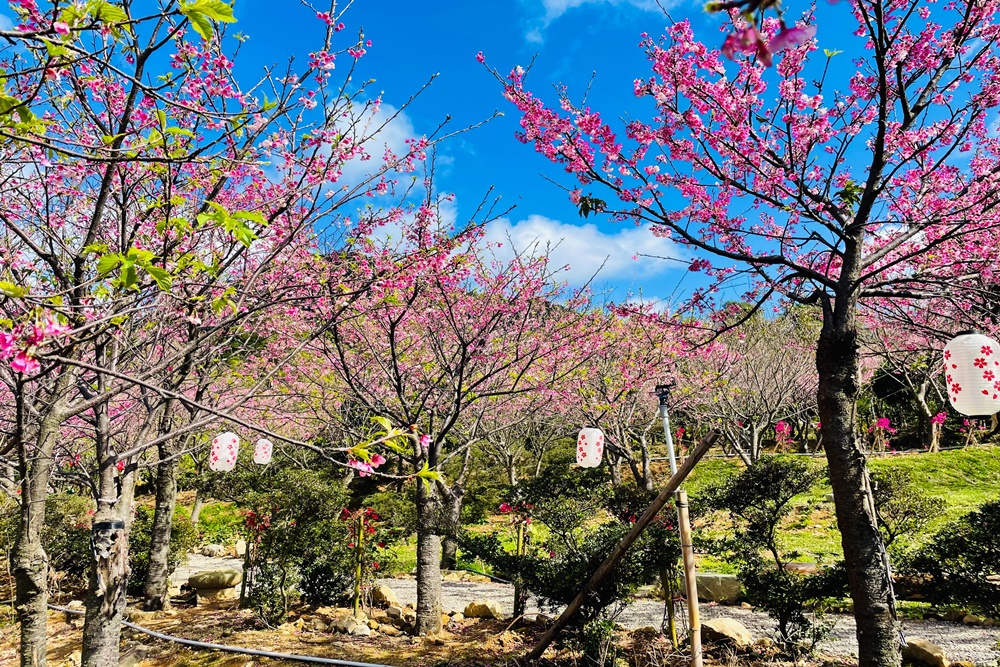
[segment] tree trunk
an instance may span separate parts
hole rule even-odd
[[[441,570],[453,570],[457,568],[457,555],[458,539],[461,526],[461,511],[464,491],[460,485],[456,484],[449,490],[449,494],[441,509],[442,538],[441,543],[442,554],[440,564]]]
[[[128,561],[128,534],[125,527],[128,509],[123,512],[113,510],[95,515],[94,536],[96,562],[91,567],[89,591],[85,603],[86,615],[83,633],[82,667],[116,667],[119,663],[119,655],[123,612],[127,604],[126,589],[130,571]],[[97,529],[106,526],[104,530]]]
[[[654,491],[654,486],[653,477],[651,467],[651,456],[649,440],[647,433],[643,433],[640,440],[641,452],[642,476],[641,485],[648,491]]]
[[[608,462],[611,481],[614,488],[620,488],[623,484],[620,469],[619,467],[620,463],[617,459],[609,457]]]
[[[420,635],[439,633],[442,629],[441,614],[441,586],[442,578],[440,566],[442,553],[441,540],[438,527],[439,501],[434,486],[418,478],[417,482],[417,600],[415,634]]]
[[[26,417],[23,402],[19,391],[17,397],[17,432],[19,471],[21,475],[21,499],[19,532],[13,555],[13,573],[16,587],[15,604],[20,630],[21,667],[45,667],[47,648],[48,557],[42,543],[48,487],[54,462],[53,453],[63,419],[60,415],[60,406],[54,406],[39,425],[37,438],[29,444],[25,425]],[[69,375],[65,374],[59,379],[56,391],[61,393],[69,382]]]
[[[205,503],[205,498],[204,493],[199,487],[196,491],[195,499],[192,506],[190,519],[193,526],[197,526],[200,519],[200,515]]]
[[[826,454],[856,620],[859,649],[859,667],[897,667],[900,663],[899,633],[883,544],[874,519],[868,509],[866,459],[857,442],[856,402],[859,391],[859,352],[855,314],[856,304],[849,299],[837,300],[835,309],[825,308],[823,327],[817,346],[818,394],[819,417],[822,423],[822,439]]]
[[[144,586],[144,601],[143,608],[147,611],[156,611],[169,609],[169,565],[168,560],[177,489],[177,461],[173,456],[175,452],[169,441],[159,446],[158,450],[160,461],[157,467],[155,507],[151,535],[148,572]]]

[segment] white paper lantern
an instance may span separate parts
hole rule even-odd
[[[600,429],[594,428],[583,428],[579,433],[577,441],[577,463],[582,467],[589,468],[598,466],[602,460],[604,445],[604,435]]]
[[[987,416],[1000,412],[1000,345],[994,340],[977,332],[963,332],[947,344],[943,353],[948,396],[952,405],[958,412],[972,416]]]
[[[272,456],[273,445],[268,439],[261,438],[255,444],[253,460],[255,464],[261,465],[265,465],[269,463]]]
[[[228,472],[233,470],[235,466],[237,458],[239,446],[239,439],[237,435],[231,432],[225,432],[215,437],[212,442],[210,450],[209,461],[209,467],[212,471],[223,472]]]

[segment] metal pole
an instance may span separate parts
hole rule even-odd
[[[678,523],[685,580],[685,586],[689,618],[689,638],[691,650],[691,667],[702,667],[703,663],[699,607],[698,603],[696,569],[686,493],[678,487],[674,495],[678,516]],[[677,466],[675,450],[669,420],[668,408],[669,394],[672,385],[659,385],[654,389],[659,401],[659,411],[663,426],[672,476],[676,474]]]

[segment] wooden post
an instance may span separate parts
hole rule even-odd
[[[525,657],[526,661],[538,660],[544,652],[577,611],[581,608],[588,593],[596,589],[605,580],[627,551],[634,543],[678,488],[697,463],[720,437],[722,432],[713,429],[699,444],[687,458],[676,474],[671,477],[664,488],[606,560],[602,563],[577,595],[562,613],[546,631],[533,648]]]
[[[697,586],[695,562],[686,491],[678,490],[675,497],[678,513],[681,548],[684,567],[687,601],[689,616],[689,636],[691,651],[690,667],[702,667],[703,662]]]

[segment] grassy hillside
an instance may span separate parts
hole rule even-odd
[[[986,502],[1000,498],[1000,447],[981,445],[965,449],[935,453],[901,454],[871,458],[871,469],[900,468],[906,470],[923,493],[941,498],[945,504],[944,513],[931,523],[923,537],[927,537],[947,522],[976,508]],[[828,482],[816,486],[812,492],[797,499],[795,509],[785,525],[782,535],[787,549],[801,552],[800,560],[827,563],[842,557],[839,534],[836,529],[833,504],[825,499],[832,492]],[[740,469],[743,464],[733,460],[710,459],[699,463],[686,486],[690,495],[694,499]],[[717,522],[702,523],[701,529],[710,533],[726,529]],[[825,469],[825,461],[819,457],[812,459],[814,465]],[[706,566],[719,565],[707,559]]]

